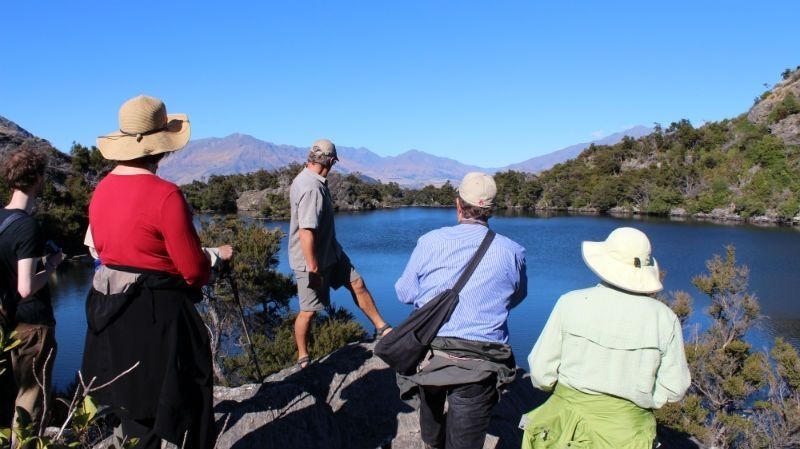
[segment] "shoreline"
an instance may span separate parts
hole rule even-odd
[[[790,220],[781,219],[777,217],[765,216],[757,216],[745,218],[727,209],[717,209],[709,213],[698,212],[692,214],[681,208],[672,209],[668,214],[656,214],[638,211],[618,206],[604,212],[592,207],[578,208],[570,207],[566,208],[542,207],[530,209],[515,207],[498,208],[497,211],[514,212],[523,212],[535,215],[560,214],[582,216],[608,216],[618,218],[640,219],[645,218],[659,218],[677,222],[702,222],[723,225],[750,225],[762,227],[780,227],[800,229],[800,215]],[[372,208],[337,208],[335,212],[365,212],[406,208],[451,209],[455,206],[445,205],[412,205],[378,205]],[[256,212],[250,210],[240,209],[237,214],[244,215],[259,221],[284,221],[289,220],[289,216],[272,217],[257,216]],[[229,215],[227,214],[216,214],[210,211],[202,211],[201,214],[216,215]]]

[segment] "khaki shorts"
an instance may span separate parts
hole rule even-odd
[[[330,305],[330,288],[337,289],[343,286],[348,285],[361,278],[361,275],[355,269],[346,254],[342,259],[338,260],[335,264],[324,269],[321,273],[322,278],[321,285],[317,288],[311,288],[309,285],[309,272],[305,271],[294,271],[297,284],[299,302],[301,311],[319,311],[323,310]]]

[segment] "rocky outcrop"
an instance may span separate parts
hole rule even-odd
[[[794,114],[776,123],[769,128],[772,134],[781,138],[786,144],[795,145],[800,145],[800,114]]]
[[[414,449],[422,447],[416,404],[401,401],[393,372],[379,359],[372,356],[372,344],[361,343],[347,346],[323,358],[302,370],[288,369],[271,376],[261,384],[232,388],[216,387],[214,393],[216,404],[215,410],[219,429],[226,426],[219,439],[218,448],[294,448],[367,449],[377,448]],[[535,391],[527,379],[519,379],[501,401],[494,413],[485,448],[519,448],[522,433],[516,428],[521,414],[544,400],[544,395]]]
[[[401,402],[394,373],[379,359],[372,355],[373,344],[361,343],[347,346],[319,360],[302,370],[291,368],[272,375],[261,384],[254,384],[233,388],[216,387],[214,392],[217,424],[221,431],[217,448],[273,448],[372,449],[376,448],[413,449],[422,448],[416,402]],[[503,396],[494,410],[484,448],[515,449],[520,448],[522,433],[518,428],[520,416],[546,401],[546,394],[534,389],[527,375],[522,373]],[[660,438],[672,448],[698,448],[694,442],[682,435],[661,431]]]
[[[253,190],[248,190],[241,193],[236,201],[238,211],[251,212],[256,212],[260,211],[265,200],[272,195],[288,196],[286,189],[276,188],[275,189]]]
[[[763,125],[767,124],[768,118],[773,109],[779,105],[787,95],[792,94],[795,98],[800,99],[800,70],[796,70],[784,80],[774,86],[772,90],[765,94],[749,111],[747,117],[749,121]]]
[[[694,218],[705,220],[728,221],[742,221],[742,217],[736,213],[735,205],[730,205],[729,207],[719,208],[715,208],[709,213],[705,213],[701,212],[694,214]]]
[[[766,92],[760,100],[752,107],[747,116],[749,121],[762,125],[768,125],[771,133],[780,138],[787,144],[800,145],[800,113],[798,113],[798,102],[800,102],[800,66],[795,71],[786,72],[784,80],[779,83],[770,91]],[[790,109],[786,104],[794,104]],[[783,107],[783,111],[775,110]]]
[[[67,155],[58,151],[46,140],[35,136],[15,123],[1,116],[0,117],[0,157],[23,146],[45,153],[48,157],[48,179],[52,181],[57,189],[62,190],[67,177],[71,172],[70,157]]]

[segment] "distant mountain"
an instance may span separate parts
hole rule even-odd
[[[513,164],[498,170],[498,171],[513,170],[533,173],[537,173],[551,168],[555,165],[577,157],[581,152],[592,144],[599,145],[612,145],[618,143],[626,136],[637,138],[643,137],[652,133],[653,129],[642,126],[636,126],[594,141],[575,144],[547,154],[534,157],[519,163]]]
[[[262,169],[270,170],[282,167],[294,162],[305,162],[308,148],[276,144],[262,141],[251,136],[242,134],[233,134],[223,138],[210,138],[194,140],[184,149],[171,155],[162,161],[159,170],[160,175],[179,184],[189,183],[215,174],[219,175],[250,172]],[[335,169],[341,173],[351,173],[358,172],[368,177],[386,182],[394,182],[406,186],[419,186],[431,183],[442,184],[448,180],[455,181],[461,179],[468,171],[483,170],[479,167],[462,164],[457,161],[414,150],[396,156],[382,157],[365,148],[337,147],[341,160]]]
[[[510,169],[536,173],[575,157],[592,143],[608,145],[619,142],[626,135],[636,138],[649,134],[652,130],[641,125],[595,141],[578,144],[499,169],[487,168],[464,164],[452,159],[437,156],[417,150],[411,150],[396,156],[382,157],[365,148],[338,147],[341,159],[335,170],[344,173],[358,173],[385,182],[395,182],[403,186],[417,187],[429,184],[440,185],[448,181],[456,183],[468,172],[477,170],[491,172]],[[220,175],[252,172],[260,169],[273,170],[295,162],[304,163],[308,148],[270,143],[245,134],[233,134],[223,138],[210,138],[194,140],[185,149],[170,156],[161,163],[159,174],[179,184],[184,184],[216,174]]]
[[[278,145],[260,140],[246,134],[233,134],[223,138],[209,138],[193,140],[182,150],[172,154],[162,161],[159,168],[159,174],[164,177],[179,184],[184,184],[213,175],[224,175],[238,173],[245,173],[263,169],[270,170],[285,166],[293,162],[299,162],[305,158],[307,150],[288,145]]]

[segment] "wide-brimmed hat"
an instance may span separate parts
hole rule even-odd
[[[97,145],[103,157],[110,160],[127,161],[146,156],[179,150],[187,144],[190,138],[190,123],[186,114],[167,114],[166,107],[161,99],[141,95],[124,102],[119,111],[119,129],[97,139]]]
[[[486,174],[481,172],[469,172],[463,179],[458,188],[458,192],[461,199],[470,205],[486,209],[493,207],[494,201],[497,191],[496,184],[492,176]]]
[[[644,233],[636,229],[628,227],[621,227],[611,232],[605,241],[599,242],[592,242],[586,241],[582,243],[582,252],[583,258],[588,267],[602,279],[610,284],[625,290],[636,293],[654,293],[662,290],[663,286],[660,280],[658,264],[651,254],[651,243]]]

